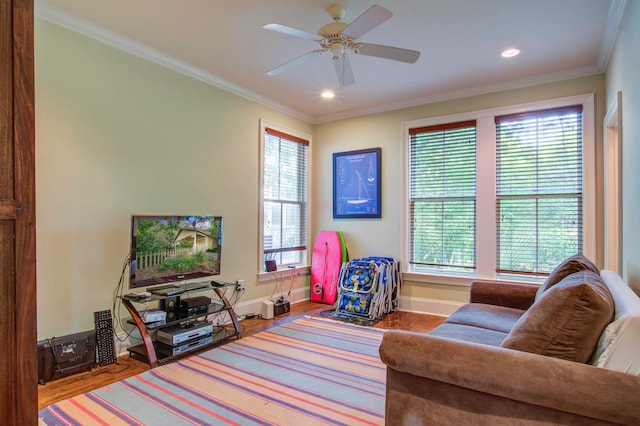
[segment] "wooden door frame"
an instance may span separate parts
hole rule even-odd
[[[622,240],[623,236],[622,229],[622,102],[622,93],[618,92],[615,99],[609,107],[604,120],[604,184],[605,258],[604,267],[622,275]]]
[[[0,360],[0,375],[2,379],[0,399],[0,418],[3,425],[26,425],[37,424],[37,337],[35,233],[35,125],[34,102],[34,41],[33,0],[0,0],[0,60],[2,69],[0,75],[0,166],[4,170],[0,184],[0,271],[0,338],[3,360]]]

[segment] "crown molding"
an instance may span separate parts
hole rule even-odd
[[[324,115],[314,116],[307,114],[220,78],[191,64],[135,41],[50,5],[40,0],[35,0],[35,16],[95,40],[218,88],[314,125],[345,119],[397,110],[433,103],[507,90],[522,88],[535,85],[599,74],[606,68],[628,0],[612,0],[597,65],[544,74],[487,85],[474,87],[382,104]]]
[[[509,90],[523,88],[536,85],[600,74],[604,72],[596,65],[537,75],[525,78],[505,81],[494,84],[479,86],[422,97],[358,109],[317,117],[314,124],[318,124],[345,119],[374,114],[381,113],[434,103]]]
[[[598,64],[603,71],[606,70],[617,36],[621,22],[622,21],[627,4],[627,0],[613,0],[610,7],[603,36],[599,54],[598,57]]]
[[[50,22],[115,48],[203,82],[249,100],[310,123],[314,122],[313,117],[309,115],[227,81],[188,63],[143,44],[135,41],[50,5],[40,0],[36,0],[34,9],[36,17]]]

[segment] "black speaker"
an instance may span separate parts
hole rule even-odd
[[[160,309],[161,309],[167,312],[178,310],[180,307],[180,297],[178,296],[174,296],[172,297],[167,297],[163,299],[160,300]]]
[[[66,336],[53,338],[39,341],[37,349],[38,355],[38,379],[40,384],[44,384],[45,382],[61,376],[65,376],[73,373],[90,370],[95,366],[95,358],[96,336],[95,331],[87,331]]]

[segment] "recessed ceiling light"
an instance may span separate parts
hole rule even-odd
[[[330,99],[335,97],[335,93],[333,91],[327,90],[323,92],[322,92],[321,96],[326,99]]]
[[[504,58],[509,58],[514,57],[520,54],[520,50],[516,48],[508,48],[501,53],[501,56]]]

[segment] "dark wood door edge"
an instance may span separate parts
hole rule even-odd
[[[16,200],[0,200],[0,220],[11,220],[16,219],[18,210]]]

